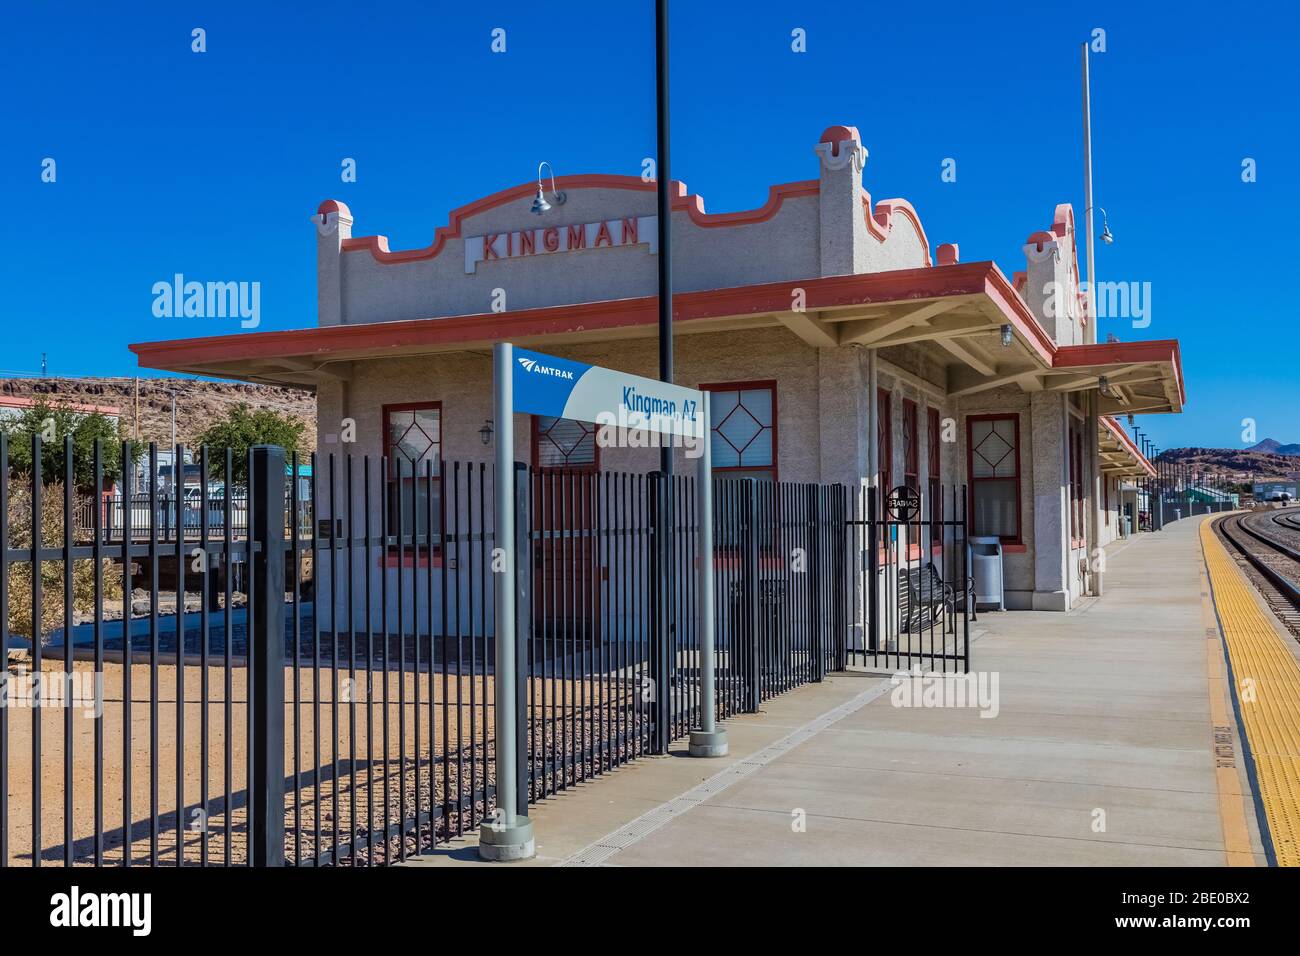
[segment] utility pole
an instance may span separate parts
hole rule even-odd
[[[1085,327],[1085,344],[1097,343],[1096,275],[1094,252],[1094,239],[1090,107],[1089,58],[1088,42],[1081,44],[1082,68],[1082,102],[1084,153],[1086,246],[1088,283],[1088,321]],[[1093,595],[1103,595],[1104,559],[1100,551],[1101,507],[1100,494],[1101,474],[1099,458],[1099,420],[1102,399],[1099,380],[1098,390],[1090,394],[1090,413],[1087,423],[1088,440],[1091,447],[1089,459],[1093,464],[1092,474],[1091,543],[1089,555]]]
[[[1082,66],[1082,99],[1083,121],[1086,249],[1088,264],[1087,272],[1089,289],[1087,298],[1089,309],[1088,323],[1085,332],[1085,344],[1094,344],[1097,340],[1097,323],[1095,285],[1093,197],[1092,178],[1092,147],[1091,140],[1089,55],[1088,42],[1081,44]]]
[[[655,543],[653,559],[655,584],[650,612],[650,649],[649,658],[652,726],[651,753],[667,753],[670,740],[668,723],[671,709],[670,650],[675,644],[673,629],[674,587],[672,532],[674,521],[673,447],[671,441],[663,443],[660,453],[660,472],[651,504],[653,508]],[[673,380],[671,205],[670,107],[669,94],[669,0],[655,0],[656,50],[658,304],[659,379],[670,384]]]

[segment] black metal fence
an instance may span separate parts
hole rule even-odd
[[[64,474],[11,479],[6,439],[0,434],[0,636],[7,650],[0,723],[0,865],[380,865],[399,861],[479,826],[495,802],[495,591],[500,547],[515,547],[525,595],[516,623],[521,802],[542,800],[646,753],[663,752],[699,722],[701,661],[697,622],[699,561],[715,564],[717,718],[758,709],[764,700],[847,666],[966,665],[965,603],[953,600],[917,618],[874,585],[882,559],[904,584],[917,557],[896,546],[901,526],[876,516],[869,501],[846,486],[722,479],[714,481],[714,543],[701,555],[694,477],[520,468],[514,479],[517,540],[497,543],[492,518],[494,470],[486,464],[443,461],[413,473],[380,456],[313,457],[310,489],[287,477],[300,469],[278,449],[255,449],[237,470],[230,452],[198,451],[202,486],[190,498],[137,492],[130,467],[114,494],[143,507],[112,508],[96,446],[89,487],[76,488],[70,441]],[[964,497],[953,493],[952,509],[910,524],[944,587],[965,577]],[[78,515],[78,495],[100,505]]]

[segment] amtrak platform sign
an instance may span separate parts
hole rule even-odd
[[[698,438],[705,434],[700,391],[575,361],[516,348],[512,349],[512,389],[515,411],[630,429],[641,429],[661,434]]]

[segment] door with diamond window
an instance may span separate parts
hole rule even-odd
[[[599,453],[595,424],[545,416],[533,416],[533,459],[535,466],[533,501],[536,528],[542,532],[534,559],[536,593],[532,604],[537,621],[552,631],[594,638],[596,622],[600,621],[600,570],[595,539]]]

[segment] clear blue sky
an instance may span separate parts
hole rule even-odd
[[[541,158],[561,172],[638,172],[654,150],[653,2],[623,0],[532,3],[76,3],[44,0],[6,6],[0,37],[0,191],[6,223],[0,242],[1,375],[36,370],[45,351],[51,374],[134,374],[129,342],[239,331],[233,320],[154,318],[151,286],[180,272],[199,279],[260,281],[263,330],[314,325],[314,231],[308,217],[324,197],[344,198],[356,215],[356,234],[386,233],[395,249],[427,244],[452,207],[529,178]],[[1299,149],[1292,28],[1258,5],[1247,16],[1221,5],[1094,3],[1085,15],[1070,4],[679,2],[673,22],[673,174],[703,196],[710,212],[761,205],[770,183],[815,177],[814,141],[833,122],[858,126],[870,153],[864,180],[875,198],[905,197],[917,207],[932,243],[959,241],[963,260],[993,259],[1008,273],[1023,267],[1022,242],[1049,223],[1056,202],[1070,201],[1081,216],[1079,45],[1096,26],[1107,30],[1107,52],[1093,57],[1096,202],[1107,209],[1118,243],[1099,251],[1099,278],[1152,283],[1152,324],[1144,330],[1102,322],[1123,339],[1179,337],[1190,396],[1185,415],[1148,417],[1143,425],[1160,445],[1238,445],[1242,418],[1256,418],[1259,436],[1300,442],[1295,362],[1294,231],[1300,208],[1292,166]],[[358,182],[340,182],[342,158],[357,159]],[[192,28],[207,29],[207,53],[190,52]],[[1258,161],[1258,183],[1241,182],[1242,158]],[[507,30],[507,53],[491,53],[491,30]],[[957,159],[957,183],[940,181],[945,157]],[[807,30],[807,53],[789,49],[795,27]],[[57,161],[57,183],[40,182],[45,157]]]

